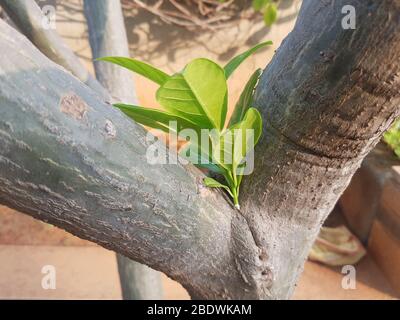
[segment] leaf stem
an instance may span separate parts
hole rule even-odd
[[[237,191],[236,193],[236,189],[232,190],[232,191],[234,203],[236,209],[240,210],[240,206]]]

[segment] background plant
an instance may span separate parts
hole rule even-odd
[[[400,158],[400,119],[398,119],[392,127],[384,134],[384,138],[383,139],[393,150],[396,155]]]
[[[277,19],[278,15],[278,10],[277,6],[279,1],[277,0],[252,0],[252,5],[255,11],[261,12],[263,15],[264,21],[267,26],[271,26]]]
[[[254,11],[263,13],[265,24],[270,26],[277,20],[277,0],[187,0],[159,0],[155,1],[129,0],[123,0],[124,8],[127,10],[137,9],[144,10],[156,16],[167,24],[172,24],[192,30],[197,29],[202,29],[214,31],[218,29],[230,27],[235,24],[241,19],[254,19]]]
[[[262,119],[257,109],[252,107],[252,99],[254,90],[261,74],[261,70],[256,70],[247,82],[237,103],[227,128],[225,126],[228,96],[227,80],[230,76],[242,62],[257,50],[273,43],[269,41],[260,44],[235,57],[223,67],[210,60],[202,58],[196,59],[187,64],[181,72],[170,75],[146,63],[137,60],[124,57],[106,57],[98,59],[119,65],[139,74],[158,84],[159,88],[156,93],[156,99],[165,110],[154,109],[119,103],[114,105],[128,116],[137,122],[150,127],[179,135],[183,129],[191,129],[195,131],[198,137],[202,137],[202,129],[210,129],[213,134],[208,134],[209,146],[206,150],[200,140],[191,142],[181,151],[181,155],[192,161],[195,165],[206,168],[211,171],[224,177],[226,184],[209,177],[204,180],[205,186],[224,188],[233,199],[235,206],[239,208],[239,190],[245,166],[246,157],[258,141],[262,132]],[[171,126],[172,120],[177,126]],[[249,130],[254,134],[248,135]]]

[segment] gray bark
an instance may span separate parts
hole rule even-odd
[[[367,0],[319,1],[305,0],[294,29],[281,46],[263,75],[256,94],[256,104],[262,113],[264,121],[263,138],[256,150],[255,172],[245,180],[241,200],[242,209],[249,221],[256,242],[265,254],[271,280],[270,296],[276,298],[289,298],[310,248],[322,224],[344,190],[363,159],[378,142],[382,134],[400,113],[400,0]],[[341,23],[344,16],[341,12],[344,5],[353,5],[356,10],[356,30],[343,30]]]
[[[119,0],[115,0],[111,2],[107,0],[84,0],[84,11],[88,25],[89,35],[93,58],[109,56],[129,56],[129,52],[128,43],[121,5]],[[151,269],[145,265],[140,264],[121,255],[117,254],[117,261],[123,296],[124,300],[130,300],[163,299],[162,289],[161,274]],[[95,61],[95,65],[96,77],[105,88],[117,99],[126,103],[137,104],[134,82],[132,77],[132,73],[120,67],[107,63]]]
[[[0,20],[0,47],[3,54],[0,63],[0,203],[4,204],[62,228],[82,238],[92,241],[163,272],[180,283],[191,293],[204,298],[257,298],[244,279],[249,261],[238,259],[242,256],[257,257],[259,253],[245,219],[232,206],[223,193],[205,188],[202,183],[203,176],[200,171],[191,166],[173,165],[148,165],[146,151],[152,142],[146,141],[146,131],[98,97],[92,90],[41,54],[30,42],[5,23]]]
[[[55,30],[45,27],[47,26],[44,22],[46,18],[38,5],[32,0],[1,0],[0,4],[4,10],[25,36],[27,36],[34,45],[48,57],[74,74],[78,78],[98,93],[105,99],[110,99],[108,93],[90,73],[86,69],[70,48],[65,43]]]
[[[148,146],[144,130],[102,101],[89,89],[44,57],[5,23],[0,22],[0,46],[3,56],[0,62],[0,202],[61,227],[83,238],[89,239],[165,273],[180,282],[191,294],[201,298],[234,298],[238,299],[289,298],[308,251],[323,221],[365,156],[399,113],[400,91],[400,1],[379,0],[315,1],[305,0],[295,29],[286,40],[265,72],[257,89],[256,102],[264,117],[264,136],[256,151],[256,172],[243,180],[241,200],[242,211],[235,210],[223,193],[202,187],[202,174],[191,166],[169,165],[152,166],[147,163],[145,153]],[[342,30],[341,25],[341,9],[347,3],[357,7],[357,30]]]

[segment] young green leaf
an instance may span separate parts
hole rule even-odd
[[[269,3],[264,12],[264,21],[266,25],[270,27],[276,20],[277,18],[277,8],[276,4],[272,3]]]
[[[242,120],[245,114],[250,107],[252,103],[253,96],[254,90],[262,73],[262,69],[258,69],[253,73],[245,86],[237,103],[230,119],[228,127],[230,127],[234,125]]]
[[[229,193],[232,198],[233,196],[233,195],[229,187],[219,182],[212,178],[208,177],[207,177],[203,179],[205,186],[215,188],[223,188]]]
[[[213,162],[217,163],[222,167],[236,175],[236,170],[242,161],[251,150],[257,143],[262,133],[262,119],[260,114],[256,108],[249,108],[242,121],[239,122],[227,130],[219,138],[212,137],[213,149]]]
[[[191,141],[187,143],[180,149],[180,150],[179,154],[184,158],[196,165],[212,163],[210,158],[209,152],[201,150],[201,144],[199,147],[199,142],[197,141]]]
[[[120,109],[124,113],[132,119],[137,122],[143,125],[147,126],[167,132],[172,132],[179,135],[179,131],[188,128],[195,130],[199,133],[201,129],[195,124],[185,119],[170,113],[163,111],[155,109],[141,107],[132,105],[122,104],[115,104],[114,106]],[[170,122],[175,120],[177,124],[177,128],[170,127]]]
[[[272,41],[268,41],[259,44],[255,46],[243,53],[235,57],[229,62],[224,66],[225,74],[226,78],[228,79],[233,72],[237,69],[241,63],[258,50],[268,45],[273,45]]]
[[[225,139],[228,139],[228,144],[223,144],[224,160],[228,159],[231,163],[230,165],[224,164],[231,176],[223,175],[229,184],[233,195],[233,199],[236,207],[240,209],[238,197],[239,197],[240,185],[242,180],[244,169],[247,164],[242,162],[252,149],[257,144],[262,132],[262,118],[258,111],[254,108],[249,108],[242,121],[233,126],[227,130],[221,139],[222,143],[226,143]]]
[[[250,108],[246,114],[246,115],[241,123],[241,127],[245,130],[245,128],[249,128],[253,129],[253,136],[242,136],[242,145],[241,143],[242,150],[238,150],[239,145],[238,141],[235,141],[235,161],[233,169],[233,174],[236,175],[236,194],[238,197],[241,182],[243,177],[243,173],[245,164],[241,163],[251,150],[249,148],[254,148],[262,134],[262,118],[258,110],[254,108]],[[251,138],[254,141],[250,141]]]
[[[207,151],[202,149],[201,142],[199,146],[199,141],[191,141],[186,144],[180,149],[179,154],[181,157],[187,160],[196,166],[202,168],[204,168],[215,173],[223,175],[226,173],[224,169],[220,167],[216,164],[212,162],[211,149]]]
[[[161,86],[157,92],[157,101],[170,112],[174,113],[191,121],[199,124],[202,128],[222,130],[225,122],[226,114],[226,100],[227,86],[224,72],[222,68],[215,63],[207,59],[195,59],[185,67],[182,73],[173,75]]]
[[[233,135],[235,136],[234,145],[234,152],[233,167],[237,168],[243,159],[251,150],[257,143],[262,133],[262,118],[258,110],[254,108],[249,108],[244,117],[242,121],[238,123],[230,129],[237,133]],[[248,134],[248,129],[253,134]],[[242,140],[240,143],[240,139]]]
[[[213,163],[205,164],[204,164],[198,163],[200,164],[195,164],[196,167],[203,168],[215,173],[223,175],[225,174],[225,171],[217,165]]]
[[[134,72],[139,74],[160,85],[166,82],[169,77],[169,75],[162,71],[148,64],[135,59],[128,58],[124,57],[103,57],[95,60],[110,62],[121,66]]]
[[[201,105],[198,101],[189,85],[181,74],[175,74],[168,79],[158,90],[156,94],[157,101],[168,111],[173,114],[179,115],[179,116],[195,123],[204,128],[213,128],[214,126],[203,110]]]
[[[251,108],[254,89],[262,70],[257,70],[251,77],[247,83],[236,106],[228,129],[224,130],[225,121],[227,110],[228,93],[226,80],[239,65],[250,55],[271,42],[265,42],[234,58],[224,69],[212,61],[205,59],[195,59],[186,66],[182,72],[171,76],[145,63],[133,59],[118,57],[107,57],[99,59],[117,64],[145,76],[160,85],[156,95],[157,100],[167,110],[164,111],[123,104],[114,105],[131,118],[141,124],[167,132],[172,132],[185,139],[189,139],[185,147],[181,148],[180,155],[196,165],[224,176],[227,186],[211,178],[206,178],[204,182],[206,186],[224,188],[231,196],[236,207],[240,208],[238,199],[241,180],[246,163],[243,161],[260,137],[262,129],[262,119],[257,109]],[[198,141],[194,138],[210,139],[203,147],[202,140]],[[195,129],[196,136],[184,129]],[[201,129],[213,129],[205,132]]]

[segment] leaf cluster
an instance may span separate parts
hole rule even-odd
[[[195,59],[186,65],[181,72],[170,75],[144,62],[134,59],[123,57],[105,57],[97,59],[119,65],[145,77],[159,85],[156,95],[157,100],[164,110],[155,109],[120,103],[113,105],[140,124],[180,136],[185,129],[193,130],[199,139],[193,139],[181,150],[180,154],[199,167],[204,167],[211,171],[224,177],[226,185],[210,177],[204,179],[205,186],[223,188],[233,198],[235,206],[239,207],[238,197],[240,185],[246,164],[246,157],[253,149],[262,134],[262,119],[257,109],[252,107],[253,93],[261,73],[260,69],[255,71],[248,81],[235,107],[227,128],[225,126],[228,104],[228,95],[227,80],[243,61],[259,49],[273,43],[269,41],[260,44],[235,57],[223,67],[208,59],[201,58]],[[204,144],[204,131],[206,135]],[[175,123],[174,127],[171,122]]]

